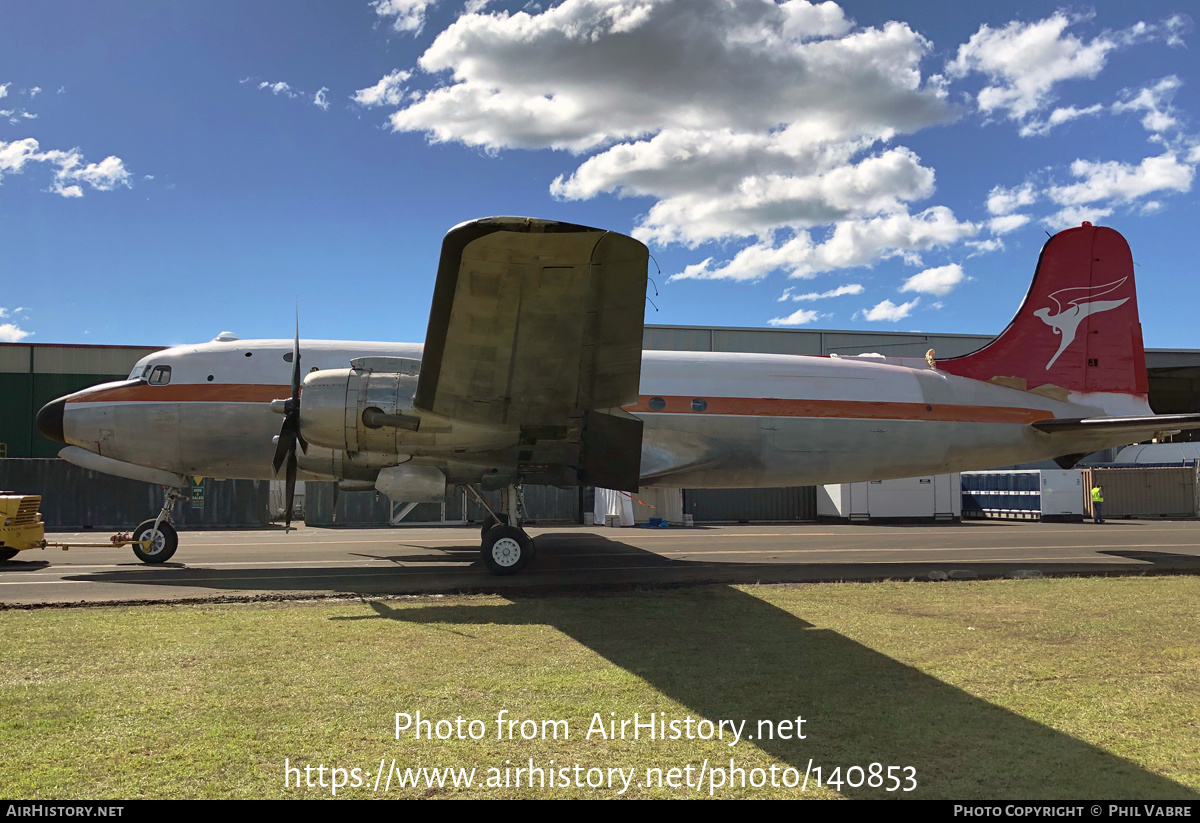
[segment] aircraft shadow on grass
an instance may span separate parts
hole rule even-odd
[[[372,613],[338,620],[392,620],[440,627],[491,624],[551,626],[639,678],[698,718],[744,720],[751,735],[758,721],[806,717],[806,740],[756,740],[727,750],[739,760],[739,746],[756,745],[778,763],[805,772],[810,760],[827,774],[836,766],[914,766],[920,787],[915,796],[966,799],[1097,798],[1200,799],[1199,793],[1109,752],[994,705],[842,635],[825,630],[745,592],[723,585],[694,590],[684,597],[668,590],[601,597],[545,597],[581,580],[634,587],[710,578],[731,582],[773,578],[799,564],[745,566],[670,560],[599,536],[581,542],[576,534],[539,536],[538,570],[562,570],[559,585],[532,574],[509,579],[490,577],[476,567],[460,572],[462,582],[439,590],[501,592],[512,601],[503,605],[394,607],[385,602],[365,603]],[[271,570],[281,576],[255,580],[247,570],[192,569],[106,573],[79,579],[206,588],[278,590],[324,588],[364,595],[420,591],[415,584],[428,568],[394,567],[362,569],[321,569]],[[1190,573],[1200,572],[1200,560],[1166,552],[1105,552],[1161,566],[1191,559]],[[656,618],[646,621],[643,610],[628,609],[630,597],[655,599]],[[865,787],[842,789],[850,797],[898,796]],[[1076,574],[1112,572],[1112,566],[1094,564],[1077,567]],[[892,564],[911,578],[929,564]],[[400,553],[376,556],[408,563],[421,558]],[[646,705],[644,712],[665,710],[665,706]]]
[[[804,740],[756,740],[723,750],[745,766],[744,746],[757,745],[776,763],[805,772],[810,760],[827,775],[834,766],[881,764],[915,767],[919,788],[908,796],[962,799],[1171,798],[1200,800],[1200,794],[1109,752],[980,699],[838,633],[822,628],[745,592],[725,585],[690,591],[687,596],[665,592],[574,598],[516,597],[502,605],[397,607],[378,601],[363,605],[374,613],[332,620],[390,620],[441,627],[489,624],[551,626],[649,684],[655,690],[685,707],[669,711],[670,717],[746,720],[746,733],[753,734],[759,720],[806,719]],[[851,797],[906,796],[901,792],[843,786],[842,792]],[[629,598],[654,598],[655,619],[647,621],[644,609],[629,609]],[[594,709],[606,717],[609,709],[600,698]],[[571,722],[585,731],[590,715]],[[641,714],[669,708],[650,704]]]

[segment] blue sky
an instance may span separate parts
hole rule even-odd
[[[442,237],[457,222],[498,213],[563,219],[634,234],[648,243],[661,271],[647,323],[998,333],[1025,295],[1046,232],[1089,220],[1121,230],[1133,247],[1146,345],[1200,348],[1191,320],[1199,301],[1196,168],[1200,163],[1200,82],[1195,24],[1181,1],[1062,6],[1040,3],[773,3],[766,0],[570,0],[557,4],[408,0],[317,2],[95,3],[0,3],[0,341],[170,345],[207,340],[226,328],[246,337],[289,337],[297,303],[305,338],[421,341]]]

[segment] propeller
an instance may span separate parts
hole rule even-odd
[[[290,530],[293,507],[297,468],[296,446],[298,442],[303,451],[307,454],[307,444],[300,431],[300,387],[301,379],[298,316],[297,310],[294,345],[292,359],[291,397],[284,401],[273,401],[272,408],[285,414],[279,435],[275,438],[276,448],[273,460],[274,471],[277,476],[281,467],[286,462],[285,481],[286,485],[285,502],[285,529]]]

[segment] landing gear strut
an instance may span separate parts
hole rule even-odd
[[[481,557],[485,566],[492,575],[512,575],[521,571],[532,559],[534,548],[533,540],[520,528],[519,505],[520,494],[519,487],[511,485],[502,490],[502,512],[493,511],[475,486],[469,484],[464,487],[489,513],[489,519],[482,525],[482,540]]]
[[[170,522],[170,512],[174,504],[186,497],[184,490],[176,488],[167,488],[163,507],[156,518],[144,521],[133,532],[134,541],[150,541],[144,549],[140,542],[134,542],[133,550],[138,559],[147,564],[155,564],[164,563],[172,557],[178,546],[178,534]]]

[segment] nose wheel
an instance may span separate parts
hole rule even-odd
[[[145,563],[156,564],[165,562],[172,557],[178,546],[178,536],[174,527],[167,521],[158,522],[154,518],[141,523],[133,532],[133,550],[138,559]],[[139,545],[140,541],[149,541],[145,546]]]

